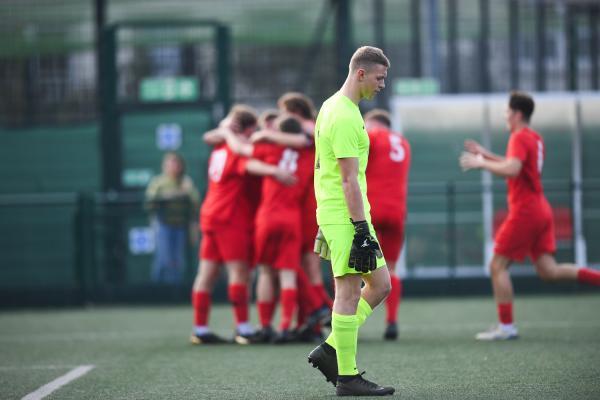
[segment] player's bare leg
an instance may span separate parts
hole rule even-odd
[[[220,270],[217,262],[206,260],[201,260],[199,264],[198,271],[192,289],[192,302],[194,314],[194,324],[193,333],[190,340],[193,344],[213,344],[224,343],[225,340],[212,333],[208,327],[208,323],[211,305],[211,296],[214,285],[219,275]]]
[[[383,337],[387,340],[396,340],[398,336],[398,326],[397,322],[398,316],[398,311],[402,294],[402,282],[395,272],[395,262],[391,260],[386,260],[387,265],[390,277],[391,289],[386,301],[386,329]]]
[[[239,344],[249,344],[249,338],[254,335],[254,330],[249,322],[249,313],[248,290],[247,282],[249,273],[246,261],[229,261],[225,263],[228,274],[228,296],[229,300],[232,305],[236,327],[234,338],[235,342]]]
[[[276,303],[276,273],[269,267],[265,265],[258,265],[258,275],[256,292],[257,306],[261,328],[257,333],[254,339],[257,343],[268,343],[273,339],[275,334],[272,327],[272,320]]]
[[[375,270],[370,274],[362,277],[366,285],[362,288],[361,297],[365,299],[372,309],[379,305],[389,294],[391,290],[390,272],[389,272],[388,268],[382,267]]]
[[[292,269],[282,269],[278,271],[280,287],[280,296],[281,314],[279,328],[279,332],[274,340],[274,343],[282,344],[291,342],[295,340],[295,336],[291,329],[292,320],[297,307],[297,293],[296,272]]]
[[[596,286],[600,286],[600,271],[575,265],[571,263],[557,263],[555,259],[551,254],[543,253],[535,262],[536,271],[542,280],[550,282],[565,281],[576,281],[580,283],[588,284]]]
[[[516,328],[513,323],[513,313],[512,308],[514,293],[512,283],[509,272],[509,268],[512,260],[502,255],[494,254],[490,265],[490,269],[493,291],[498,313],[499,324],[487,331],[478,333],[475,338],[478,340],[505,340],[518,338],[518,333]]]
[[[558,264],[553,256],[549,254],[542,254],[534,263],[538,276],[543,280],[548,282],[569,281],[575,281],[577,278],[579,268],[575,264],[565,263]]]

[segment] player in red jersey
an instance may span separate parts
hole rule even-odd
[[[386,319],[387,325],[383,339],[394,340],[398,337],[397,317],[402,291],[402,283],[400,279],[395,273],[395,266],[399,258],[404,238],[404,224],[406,216],[406,207],[408,176],[411,159],[411,152],[409,143],[402,135],[391,130],[391,122],[390,115],[386,110],[375,109],[365,114],[364,119],[370,142],[368,165],[366,172],[367,186],[367,196],[371,205],[371,218],[390,273],[391,281],[391,290],[386,300]]]
[[[190,341],[195,344],[220,343],[225,341],[211,332],[208,326],[212,290],[219,273],[221,263],[225,264],[228,274],[228,295],[233,306],[236,325],[235,342],[245,345],[254,332],[248,321],[248,262],[251,256],[254,209],[252,196],[248,192],[248,172],[256,175],[271,176],[286,184],[295,184],[295,178],[285,170],[254,160],[250,160],[231,151],[228,145],[224,143],[215,148],[210,156],[208,170],[208,190],[200,211],[200,226],[202,233],[202,238],[199,255],[200,261],[199,269],[192,290],[192,302],[194,310],[194,329]],[[247,106],[234,106],[226,119],[235,126],[239,134],[247,136],[255,130],[257,121],[255,112]]]
[[[569,264],[558,264],[553,256],[556,248],[552,212],[551,207],[544,196],[541,177],[545,154],[545,149],[542,137],[528,126],[534,110],[534,101],[528,94],[521,92],[512,92],[509,99],[506,117],[507,125],[510,131],[510,137],[505,157],[493,154],[474,141],[465,142],[466,153],[461,156],[460,163],[463,170],[478,169],[485,169],[498,176],[507,178],[509,214],[496,234],[494,254],[490,266],[492,284],[500,324],[490,330],[476,335],[477,340],[504,340],[518,338],[518,332],[513,322],[513,290],[508,268],[514,260],[521,261],[528,255],[533,262],[538,275],[545,281],[575,281],[600,286],[600,271]]]
[[[324,286],[321,266],[319,256],[313,251],[314,241],[318,228],[316,217],[316,201],[313,184],[307,186],[302,203],[303,207],[302,214],[302,266],[308,275],[313,289],[312,293],[317,296],[316,302],[326,306],[329,310],[321,308],[321,312],[313,314],[313,318],[321,319],[325,314],[329,315],[333,305],[333,301]],[[314,165],[314,144],[313,140],[316,110],[312,101],[308,96],[297,92],[287,92],[278,99],[279,109],[292,115],[300,120],[307,140],[305,147],[309,152],[311,159]],[[310,340],[310,331],[305,329],[317,323],[309,318],[308,304],[312,299],[300,298],[299,303],[300,307],[299,318],[299,330],[301,335]],[[309,296],[311,292],[306,290],[303,294]],[[311,171],[311,183],[315,172]],[[315,335],[319,336],[318,327]]]
[[[296,310],[298,290],[299,286],[296,282],[302,273],[300,266],[302,238],[301,233],[301,206],[306,188],[312,181],[313,160],[308,149],[293,149],[269,143],[256,143],[252,145],[240,141],[227,135],[227,140],[232,149],[240,154],[264,161],[294,174],[298,180],[296,185],[287,187],[270,178],[265,178],[263,182],[261,201],[256,215],[255,224],[256,233],[255,240],[256,261],[259,266],[259,275],[257,287],[257,303],[263,332],[258,335],[261,341],[270,336],[270,327],[275,299],[274,281],[278,280],[280,289],[281,318],[279,335],[273,340],[277,343],[284,343],[294,340],[295,336],[291,329],[291,323]],[[278,130],[285,133],[298,134],[302,132],[300,122],[294,117],[283,115],[275,123]],[[270,305],[269,310],[264,309]]]

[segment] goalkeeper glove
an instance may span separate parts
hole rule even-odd
[[[349,263],[349,267],[363,273],[367,273],[377,268],[377,258],[383,257],[379,244],[373,237],[370,232],[368,223],[365,221],[354,221],[351,219],[355,232],[350,252]]]
[[[322,232],[320,228],[319,228],[315,239],[314,246],[314,252],[318,254],[322,258],[326,260],[330,260],[331,259],[331,255],[329,247]]]

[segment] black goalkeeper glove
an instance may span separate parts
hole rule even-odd
[[[376,269],[377,265],[377,258],[383,257],[379,244],[373,237],[370,232],[368,223],[365,221],[354,221],[351,219],[355,232],[350,252],[349,263],[349,267],[353,268],[359,272],[366,273]]]

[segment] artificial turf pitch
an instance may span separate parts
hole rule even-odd
[[[7,311],[0,313],[0,399],[19,399],[81,365],[95,365],[90,372],[68,383],[49,395],[48,399],[309,399],[333,397],[335,388],[307,363],[306,357],[313,344],[236,346],[193,346],[188,342],[191,314],[187,306],[171,307],[121,307],[34,311]],[[358,369],[366,369],[368,378],[397,388],[396,395],[404,399],[600,399],[600,294],[521,297],[514,303],[521,339],[509,342],[481,343],[473,339],[474,334],[494,321],[494,305],[491,298],[406,299],[401,307],[400,339],[396,342],[384,342],[381,338],[384,325],[382,309],[377,310],[359,333]],[[231,336],[231,313],[227,306],[216,306],[210,320],[218,333]]]

